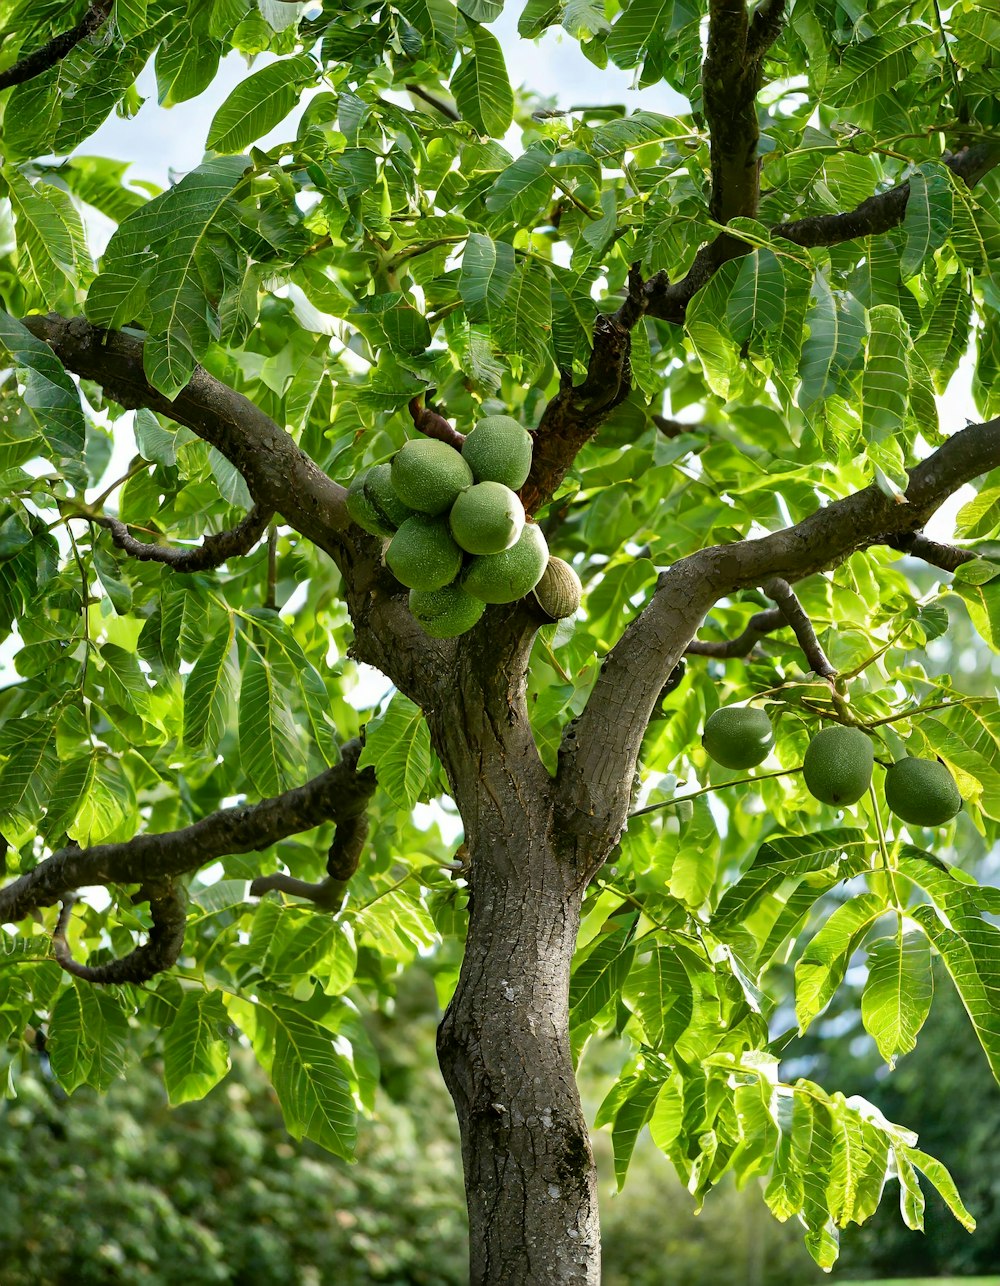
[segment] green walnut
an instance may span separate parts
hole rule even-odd
[[[363,472],[356,475],[347,490],[346,503],[347,509],[353,521],[369,534],[385,537],[391,537],[395,528],[384,519],[365,495],[364,486],[367,474]]]
[[[391,483],[391,466],[388,461],[374,466],[364,475],[363,493],[369,506],[378,516],[381,522],[389,528],[389,535],[414,514],[414,510],[403,503],[396,494]]]
[[[463,490],[472,485],[474,480],[471,468],[458,451],[440,440],[428,438],[407,441],[394,456],[391,465],[391,483],[396,496],[411,509],[431,515],[446,513]]]
[[[890,766],[886,771],[885,796],[888,806],[897,817],[909,824],[930,827],[941,826],[955,817],[962,807],[962,800],[953,776],[943,764],[937,761],[915,757],[906,757]]]
[[[803,764],[803,775],[807,789],[816,798],[829,805],[846,806],[856,803],[869,788],[874,762],[874,753],[871,739],[860,729],[841,725],[830,725],[817,733],[812,739],[806,751]]]
[[[521,534],[525,519],[523,506],[514,491],[499,482],[485,481],[467,488],[456,499],[449,516],[449,520],[452,536],[461,548],[470,554],[483,555],[499,553],[511,547]]]
[[[462,450],[462,456],[470,466],[477,482],[490,481],[501,483],[515,491],[523,485],[530,471],[532,452],[532,440],[530,435],[514,418],[504,415],[487,416],[478,422],[466,437]]]
[[[532,523],[526,523],[518,540],[508,549],[499,553],[475,557],[470,560],[463,577],[463,586],[467,592],[488,603],[506,603],[516,601],[532,590],[542,577],[548,560],[548,548],[543,534],[538,526]]]
[[[450,584],[435,590],[410,590],[409,606],[412,613],[427,634],[436,638],[450,638],[465,633],[475,625],[485,611],[486,603],[467,593],[459,584]]]
[[[730,706],[717,709],[706,720],[702,741],[705,751],[716,762],[730,769],[748,769],[761,763],[767,756],[774,743],[774,733],[770,720],[764,711],[749,707]]]
[[[456,578],[462,565],[462,552],[451,538],[446,518],[417,514],[403,523],[392,539],[385,553],[385,562],[399,582],[410,589],[435,590],[444,587]]]

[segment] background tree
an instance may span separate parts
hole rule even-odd
[[[833,1262],[839,1227],[873,1213],[888,1175],[901,1183],[906,1223],[923,1219],[918,1170],[972,1226],[945,1168],[869,1104],[778,1074],[785,1038],[768,998],[768,965],[796,953],[796,1024],[804,1029],[831,1000],[857,947],[871,943],[863,1016],[887,1062],[910,1048],[929,1007],[932,952],[942,956],[994,1072],[999,1068],[997,896],[934,854],[941,835],[890,819],[876,783],[845,817],[809,796],[797,771],[820,724],[858,724],[871,735],[881,765],[905,754],[943,759],[967,798],[957,831],[995,836],[1000,708],[924,670],[920,649],[948,626],[939,594],[959,595],[988,644],[996,643],[996,563],[922,533],[932,514],[965,484],[988,478],[961,513],[961,537],[987,539],[1000,522],[990,471],[1000,463],[997,393],[996,43],[983,5],[809,3],[530,4],[518,24],[528,39],[559,22],[595,64],[635,68],[640,85],[666,80],[691,103],[682,117],[515,100],[493,22],[500,0],[295,5],[269,0],[117,0],[88,7],[33,3],[2,9],[6,312],[0,604],[19,645],[2,705],[0,806],[7,864],[2,1014],[11,1034],[41,1029],[59,1083],[105,1088],[122,1070],[130,1028],[157,1027],[171,1101],[201,1096],[227,1072],[221,1024],[235,1023],[270,1073],[290,1131],[348,1155],[376,1073],[358,1007],[388,999],[402,965],[441,944],[439,1060],[460,1122],[475,1282],[596,1282],[600,1243],[591,1148],[572,1069],[592,1034],[611,1027],[635,1044],[597,1119],[610,1125],[620,1179],[645,1123],[699,1202],[722,1175],[766,1176],[770,1210],[801,1219],[814,1258]],[[534,430],[523,507],[586,583],[582,613],[556,625],[531,597],[494,608],[458,639],[429,638],[382,559],[382,542],[351,523],[344,484],[420,432],[456,441],[484,410],[513,412]],[[162,193],[131,185],[119,165],[76,153],[110,111],[136,109],[135,77],[152,55],[164,103],[199,95],[228,49],[279,55],[237,87],[208,124],[206,160]],[[708,766],[698,735],[708,712],[752,697],[778,723],[773,765],[750,778]],[[938,424],[937,402],[975,334],[977,425]],[[464,830],[457,854],[412,820],[416,804],[447,797]],[[955,578],[921,594],[897,566],[901,551]],[[368,721],[354,683],[364,663],[392,684]],[[253,146],[314,89],[291,140],[264,150]],[[118,225],[95,269],[88,240],[93,209]],[[500,145],[516,116],[522,150]]]

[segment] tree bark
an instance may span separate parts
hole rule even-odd
[[[470,1281],[476,1286],[597,1286],[600,1280],[600,1233],[594,1161],[571,1060],[568,1026],[569,975],[578,930],[581,895],[552,841],[549,825],[532,834],[529,810],[522,810],[505,837],[481,836],[472,848],[471,899],[467,944],[458,986],[438,1032],[439,1062],[460,1123],[470,1233]],[[510,869],[509,853],[513,844],[524,861],[520,877]],[[501,842],[508,854],[498,861],[493,845]]]
[[[440,700],[425,707],[432,739],[448,774],[465,826],[470,902],[466,948],[457,988],[439,1029],[438,1051],[443,1077],[454,1101],[461,1132],[470,1233],[470,1280],[474,1286],[597,1286],[600,1280],[600,1233],[594,1161],[571,1058],[569,1035],[569,981],[588,870],[578,841],[557,820],[555,783],[542,765],[531,732],[525,699],[526,670],[536,626],[519,609],[493,610],[489,634],[463,636]]]

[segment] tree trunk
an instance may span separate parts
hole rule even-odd
[[[545,820],[536,830],[521,809],[514,823],[506,812],[502,856],[482,837],[471,846],[470,915],[466,951],[457,989],[438,1032],[438,1052],[443,1075],[454,1101],[460,1126],[470,1227],[470,1281],[477,1286],[596,1286],[600,1280],[600,1234],[594,1162],[571,1059],[568,1029],[568,998],[570,969],[578,929],[581,894],[568,863],[560,863]]]

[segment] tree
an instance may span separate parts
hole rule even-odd
[[[349,6],[238,0],[100,0],[89,7],[31,1],[2,7],[5,201],[2,618],[20,645],[0,709],[0,820],[8,844],[2,1012],[12,1039],[40,1029],[60,1084],[105,1086],[122,1070],[130,1031],[157,1034],[172,1102],[203,1096],[227,1071],[220,1025],[239,1027],[272,1077],[290,1132],[348,1156],[378,1076],[359,1010],[390,998],[398,969],[441,943],[439,1061],[460,1121],[475,1283],[596,1283],[600,1271],[595,1176],[573,1068],[594,1033],[617,1031],[634,1049],[598,1115],[611,1129],[619,1180],[645,1124],[700,1202],[724,1173],[767,1177],[767,1205],[802,1221],[813,1257],[832,1263],[840,1227],[872,1214],[888,1176],[900,1181],[904,1221],[921,1226],[920,1171],[971,1228],[946,1169],[871,1105],[779,1074],[785,1013],[770,964],[795,957],[795,1022],[804,1029],[832,998],[856,950],[867,946],[866,1025],[887,1062],[911,1048],[930,1002],[931,954],[943,959],[995,1074],[1000,1068],[996,895],[942,858],[950,831],[905,825],[884,807],[882,769],[904,755],[943,760],[966,798],[953,832],[997,837],[1000,706],[926,672],[920,652],[948,626],[941,596],[963,603],[987,644],[997,644],[998,566],[975,547],[1000,527],[998,369],[997,56],[990,6],[766,0],[578,5],[529,0],[518,26],[528,40],[560,23],[596,67],[634,68],[641,87],[665,81],[691,102],[681,116],[515,98],[494,22],[502,0],[357,0]],[[533,431],[523,510],[586,585],[582,612],[557,623],[531,593],[454,638],[429,637],[383,558],[383,541],[351,521],[345,485],[420,434],[458,445],[483,412],[513,414]],[[136,110],[135,77],[152,56],[163,103],[204,92],[228,49],[278,56],[247,75],[208,123],[206,160],[163,192],[130,183],[122,166],[77,152],[108,113]],[[819,804],[798,775],[811,735],[837,723],[864,729],[878,758],[872,791],[847,810]],[[751,701],[778,725],[771,766],[748,775],[708,764],[699,732],[716,707]],[[978,424],[939,423],[937,404],[972,342]],[[983,477],[950,545],[922,531],[942,502]],[[350,701],[360,662],[392,684],[367,720]],[[88,209],[117,224],[96,269],[88,245]],[[286,144],[253,146],[314,90]],[[934,591],[917,593],[900,554],[939,569]],[[456,853],[440,837],[449,807],[464,830]],[[446,801],[426,830],[410,814],[426,800]],[[136,450],[123,476],[103,476],[130,442]],[[524,149],[499,144],[516,119]]]

